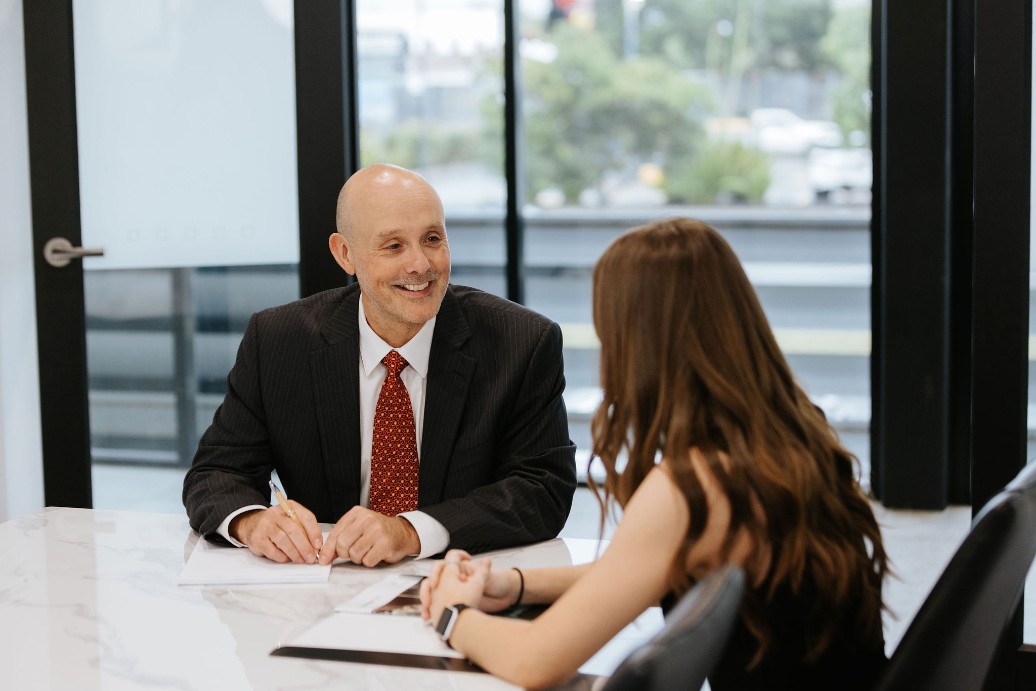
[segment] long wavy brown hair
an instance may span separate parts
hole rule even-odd
[[[759,662],[771,643],[765,608],[782,585],[799,594],[808,581],[813,602],[806,662],[817,659],[837,635],[860,641],[881,633],[882,583],[889,568],[880,531],[870,506],[856,480],[856,459],[841,445],[834,430],[796,382],[772,332],[757,297],[736,255],[717,231],[700,221],[680,217],[640,226],[618,238],[606,250],[593,270],[593,320],[601,345],[601,381],[604,399],[592,418],[593,453],[607,469],[601,496],[602,511],[614,502],[623,508],[646,476],[663,457],[690,510],[690,527],[671,566],[670,582],[677,595],[692,585],[687,572],[688,553],[707,525],[708,509],[701,481],[691,464],[691,448],[696,449],[731,504],[732,518],[723,550],[728,556],[739,531],[747,531],[753,545],[768,549],[769,567],[762,582],[748,590],[741,617],[759,644],[752,666]]]

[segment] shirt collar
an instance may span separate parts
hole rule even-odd
[[[417,334],[410,341],[398,348],[394,348],[385,342],[367,323],[361,294],[359,301],[358,319],[360,359],[365,375],[370,376],[375,367],[381,364],[382,359],[393,349],[397,350],[412,368],[424,379],[427,375],[434,327],[437,317],[434,317],[424,324]]]

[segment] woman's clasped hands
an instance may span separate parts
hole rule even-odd
[[[520,575],[513,569],[493,569],[491,559],[473,560],[470,554],[462,550],[449,550],[442,561],[434,564],[428,577],[421,583],[420,592],[423,619],[436,623],[445,607],[457,604],[464,604],[488,612],[500,611],[516,604],[521,588]]]

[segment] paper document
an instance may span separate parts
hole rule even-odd
[[[328,583],[332,565],[278,563],[251,553],[248,549],[215,545],[201,537],[197,542],[181,573],[179,585],[224,585]]]
[[[418,616],[395,616],[384,614],[362,614],[338,612],[323,619],[309,629],[284,644],[281,648],[335,649],[463,659],[463,655],[454,650],[441,640],[433,627]]]
[[[390,574],[367,588],[347,601],[336,606],[335,610],[339,612],[364,613],[370,613],[394,601],[403,593],[417,584],[422,580],[422,575]],[[411,604],[400,602],[399,605]],[[397,607],[395,611],[402,609]]]

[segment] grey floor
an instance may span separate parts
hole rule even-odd
[[[914,615],[968,530],[971,512],[970,507],[955,506],[939,512],[890,510],[875,504],[875,510],[883,532],[886,548],[891,557],[895,574],[886,584],[885,596],[889,611],[886,616],[886,641],[888,651],[893,650]],[[183,471],[95,464],[93,474],[95,508],[119,510],[174,513],[182,513],[181,494]],[[600,515],[597,502],[586,487],[577,490],[571,515],[561,535],[565,537],[595,538],[599,535]],[[1025,642],[1036,643],[1036,567],[1030,572],[1026,598]],[[615,521],[608,521],[605,526],[605,536],[610,535]]]

